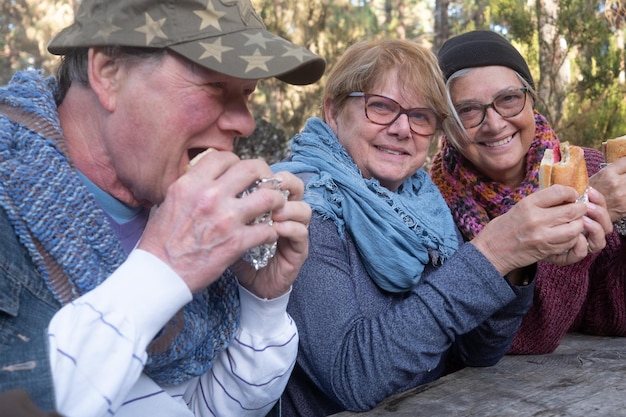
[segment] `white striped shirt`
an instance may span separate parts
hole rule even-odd
[[[294,364],[297,352],[298,336],[295,324],[285,311],[290,294],[272,300],[262,300],[240,287],[241,311],[241,326],[232,344],[218,355],[211,370],[202,376],[175,386],[161,387],[141,372],[147,358],[146,347],[168,320],[192,298],[189,289],[179,276],[159,259],[147,252],[135,249],[124,264],[100,286],[59,310],[49,324],[50,358],[58,411],[67,417],[133,416],[167,417],[200,416],[264,416],[272,407],[284,389]]]

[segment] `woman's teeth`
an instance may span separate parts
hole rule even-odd
[[[384,148],[378,147],[377,148],[377,149],[386,153],[394,155],[401,155],[402,153],[403,152],[399,152]]]
[[[508,137],[496,142],[489,142],[484,143],[485,146],[490,147],[494,147],[501,146],[508,143],[512,140],[512,136],[510,136]]]

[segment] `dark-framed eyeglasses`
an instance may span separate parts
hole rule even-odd
[[[410,130],[415,133],[424,136],[431,136],[440,128],[443,116],[439,115],[430,109],[424,108],[419,108],[405,109],[393,99],[383,96],[375,94],[369,94],[362,92],[353,92],[348,94],[349,97],[364,97],[364,110],[367,119],[376,124],[381,125],[390,125],[396,121],[401,115],[406,114],[409,122]]]
[[[528,88],[524,87],[516,89],[512,89],[499,95],[489,104],[485,104],[475,101],[465,101],[455,105],[456,112],[461,122],[466,129],[474,128],[482,124],[486,116],[487,109],[491,108],[504,118],[510,118],[516,116],[522,112],[525,106]]]

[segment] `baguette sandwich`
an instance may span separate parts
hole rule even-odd
[[[539,178],[540,188],[545,188],[553,184],[560,184],[570,186],[576,189],[580,196],[584,195],[588,185],[588,174],[583,149],[577,146],[571,145],[567,142],[562,142],[558,148],[550,149],[546,149],[540,165]]]
[[[620,137],[606,140],[607,141],[602,142],[603,153],[604,153],[606,163],[613,163],[618,159],[622,157],[626,156],[626,135]]]

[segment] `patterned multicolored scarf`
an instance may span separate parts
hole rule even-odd
[[[37,71],[25,71],[16,74],[9,85],[0,90],[0,204],[6,212],[22,244],[28,251],[41,277],[62,306],[98,286],[125,260],[125,254],[103,212],[80,179],[67,157],[53,94],[57,87],[53,78],[43,79]],[[144,371],[159,384],[176,384],[209,371],[216,354],[231,342],[239,325],[239,302],[236,278],[227,272],[216,282],[193,298],[163,329],[148,347],[149,357]],[[2,112],[10,118],[2,117]]]
[[[537,190],[539,186],[538,174],[541,161],[545,149],[559,147],[559,139],[543,115],[535,111],[535,135],[526,158],[526,176],[520,185],[513,189],[486,177],[476,170],[470,162],[444,138],[443,145],[434,158],[430,172],[433,180],[440,190],[450,208],[458,227],[466,240],[470,240],[477,235],[490,220],[505,213],[521,199]]]

